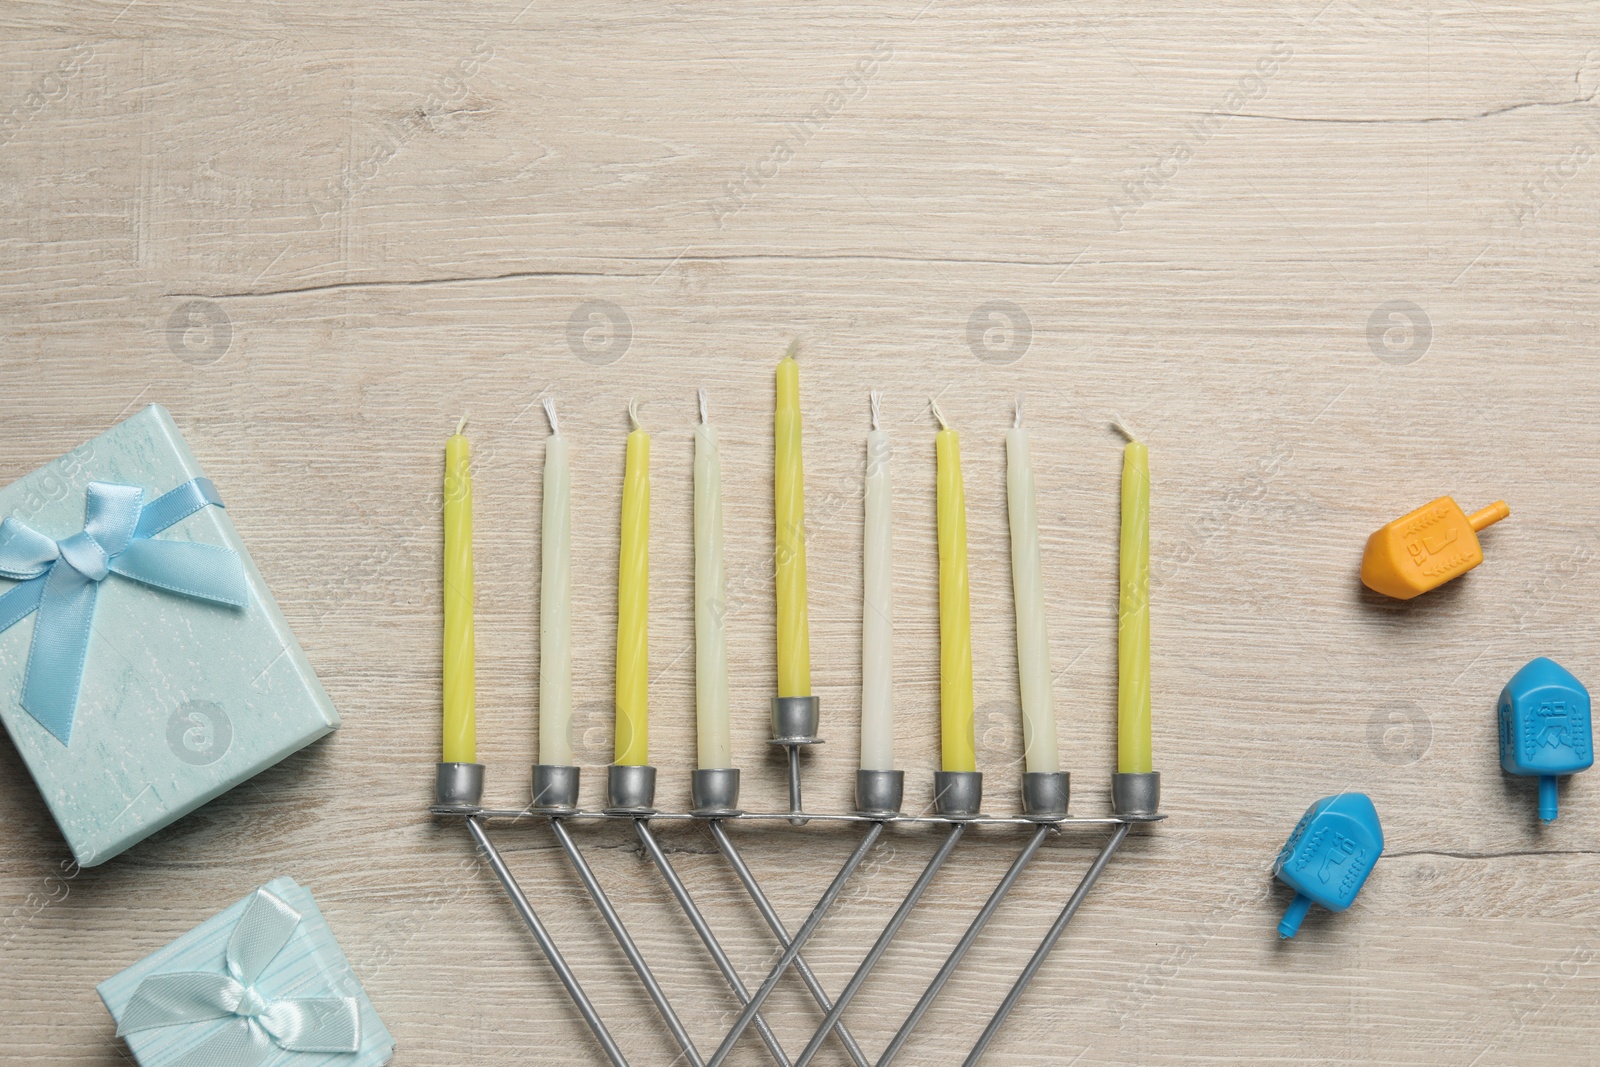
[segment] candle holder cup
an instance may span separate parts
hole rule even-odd
[[[857,814],[870,818],[891,818],[899,815],[903,798],[904,772],[900,770],[875,770],[859,769],[856,776]]]
[[[982,773],[975,771],[937,771],[935,775],[935,788],[934,807],[937,814],[945,819],[954,821],[975,819],[981,817],[982,794]]]
[[[578,766],[568,765],[552,765],[536,764],[532,770],[532,809],[539,812],[554,815],[576,811],[578,802],[580,778]]]
[[[1070,795],[1070,774],[1066,772],[1025,772],[1022,779],[1021,798],[1023,818],[1042,823],[1055,823],[1067,818]]]
[[[798,816],[802,809],[801,779],[799,754],[802,747],[824,743],[817,733],[820,719],[820,700],[814,696],[775,696],[771,702],[771,744],[782,747],[786,750],[789,784],[791,824],[797,826],[804,825],[806,820]]]
[[[691,814],[703,818],[733,817],[741,814],[738,808],[740,771],[736,768],[702,768],[693,772],[691,783]]]
[[[451,808],[475,809],[481,806],[485,777],[485,766],[479,763],[453,762],[441,762],[436,765],[436,800],[438,805]]]
[[[771,743],[784,746],[821,744],[822,740],[817,734],[820,718],[820,699],[813,696],[776,696],[771,700]]]
[[[615,764],[608,767],[606,809],[608,813],[628,815],[646,815],[655,813],[654,801],[656,782],[656,768],[646,765],[621,765]]]
[[[1160,772],[1143,772],[1115,773],[1112,779],[1112,808],[1116,817],[1125,821],[1136,822],[1158,821],[1165,818],[1160,812]]]

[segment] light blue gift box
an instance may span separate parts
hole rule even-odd
[[[98,991],[139,1067],[373,1067],[390,1062],[395,1044],[360,984],[309,891],[287,876],[266,884],[170,944],[99,985]]]
[[[13,570],[32,547],[40,559],[58,553],[52,572],[30,582],[0,580],[0,625],[59,578],[87,599],[88,624],[61,625],[73,609],[54,610],[41,650],[33,649],[41,608],[0,630],[0,716],[80,865],[97,865],[338,727],[339,718],[198,463],[166,410],[153,404],[88,443],[0,490],[0,556]],[[130,514],[151,527],[174,515],[184,516],[147,536],[142,528],[94,582],[66,569],[69,559],[91,572],[108,558],[104,531],[92,544],[84,538]],[[62,668],[73,632],[86,637],[79,687],[76,671]],[[206,582],[237,604],[204,599]],[[29,670],[30,651],[54,669]]]

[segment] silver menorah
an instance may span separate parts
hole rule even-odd
[[[787,812],[759,813],[738,810],[739,769],[696,770],[692,776],[690,812],[661,812],[654,807],[654,767],[609,766],[605,810],[578,808],[579,768],[538,764],[532,770],[532,803],[522,810],[483,808],[484,765],[476,763],[440,763],[437,768],[435,816],[460,817],[611,1064],[626,1067],[628,1062],[487,833],[494,820],[534,820],[547,824],[688,1063],[695,1067],[721,1067],[744,1032],[752,1026],[778,1067],[806,1067],[832,1034],[857,1067],[888,1067],[1049,835],[1084,829],[1109,828],[1106,840],[964,1060],[966,1067],[977,1064],[1134,824],[1160,822],[1160,773],[1116,773],[1112,781],[1112,814],[1086,819],[1068,815],[1070,781],[1067,772],[1030,772],[1023,775],[1021,815],[1000,817],[981,814],[982,773],[974,771],[936,771],[933,816],[911,816],[901,813],[904,771],[857,771],[857,811],[837,814],[806,813],[802,801],[802,748],[820,743],[816,697],[773,698],[771,743],[786,749],[790,805]],[[742,1009],[709,1059],[698,1050],[575,841],[571,826],[594,820],[630,820],[639,839]],[[969,826],[1016,826],[1032,832],[877,1060],[870,1062],[844,1022],[845,1011]],[[945,827],[945,837],[839,994],[831,999],[800,953],[887,826],[918,824]],[[657,839],[652,822],[690,822],[705,824],[783,952],[754,993],[744,984]],[[723,825],[729,823],[859,823],[865,833],[797,930],[790,934]],[[763,1003],[792,967],[824,1016],[799,1056],[790,1058],[760,1014]]]

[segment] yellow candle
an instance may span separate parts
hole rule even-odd
[[[943,771],[976,771],[969,576],[968,572],[966,514],[958,435],[951,430],[935,402],[932,409],[941,427],[935,438],[937,466],[937,526],[939,565],[941,683],[941,756]]]
[[[649,572],[648,564],[650,497],[649,472],[649,437],[639,425],[636,403],[630,403],[629,414],[633,428],[627,438],[619,559],[617,641],[615,671],[615,763],[619,765],[644,765],[648,763],[648,606]]]
[[[775,445],[775,547],[778,696],[811,696],[809,633],[805,547],[805,517],[798,365],[794,357],[798,342],[779,363],[776,374]]]
[[[1123,773],[1147,773],[1152,771],[1150,659],[1149,582],[1150,565],[1148,448],[1130,435],[1124,453],[1121,496],[1120,574],[1118,645],[1119,686],[1118,693],[1118,770]]]
[[[467,419],[463,417],[446,445],[443,502],[444,546],[444,621],[442,671],[443,709],[443,762],[476,763],[475,734],[475,658],[473,616],[474,586],[473,582],[470,453],[468,440],[462,433]]]

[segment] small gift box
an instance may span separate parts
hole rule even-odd
[[[372,1067],[390,1062],[395,1045],[340,949],[310,893],[286,876],[263,886],[162,949],[97,986],[100,995],[139,1067]]]
[[[336,728],[340,720],[225,512],[222,501],[164,408],[154,405],[0,491],[0,715],[80,865],[92,867]]]

